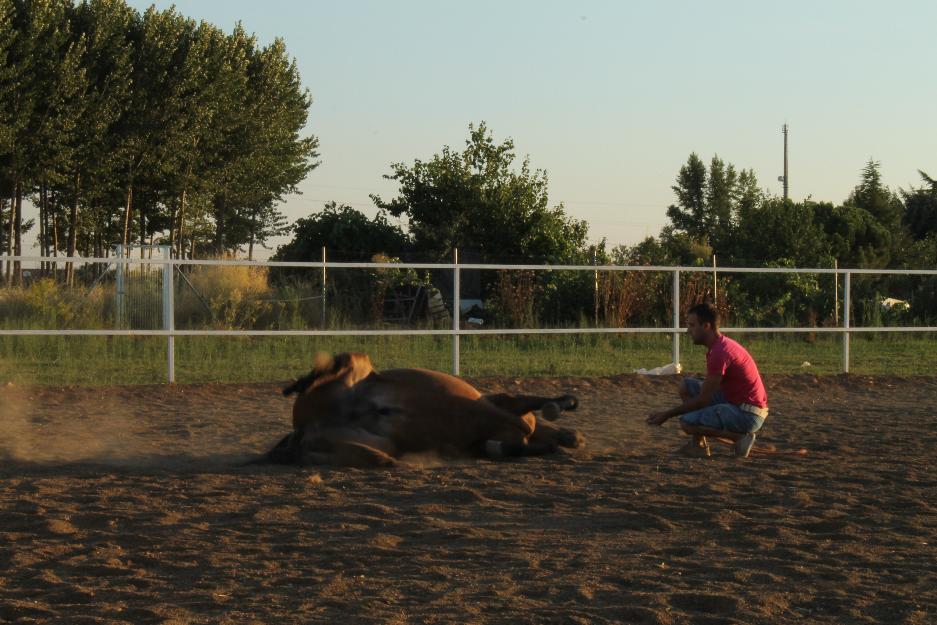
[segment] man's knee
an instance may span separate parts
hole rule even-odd
[[[699,395],[701,391],[701,382],[695,378],[689,377],[684,377],[681,381],[678,390],[681,400],[686,401]]]
[[[693,433],[693,430],[700,428],[700,417],[699,412],[695,411],[690,413],[686,413],[680,416],[678,420],[680,428],[687,433]]]

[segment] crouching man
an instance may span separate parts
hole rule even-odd
[[[680,450],[687,455],[695,457],[707,457],[711,454],[705,436],[729,438],[734,441],[735,456],[748,458],[758,432],[768,414],[766,391],[756,364],[747,350],[738,343],[719,332],[717,310],[706,303],[693,306],[687,314],[687,330],[695,344],[706,346],[707,375],[703,381],[687,377],[682,381],[679,391],[682,404],[669,410],[651,413],[646,423],[659,426],[671,418],[680,415],[680,427],[693,438]]]

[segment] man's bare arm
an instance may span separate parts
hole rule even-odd
[[[721,383],[723,375],[708,375],[703,382],[700,393],[695,397],[688,399],[682,404],[669,410],[652,413],[647,417],[647,423],[654,425],[661,425],[671,418],[689,412],[700,409],[710,404]]]

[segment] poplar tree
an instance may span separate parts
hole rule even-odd
[[[6,78],[12,81],[11,97],[0,104],[7,112],[2,116],[9,120],[10,146],[4,165],[12,188],[11,205],[11,241],[13,254],[22,255],[22,202],[33,190],[57,182],[74,156],[72,137],[78,120],[78,96],[83,89],[85,77],[80,62],[80,46],[71,38],[67,12],[72,4],[66,0],[14,0],[12,14],[13,36],[6,60]],[[12,281],[21,282],[19,263],[14,263]]]

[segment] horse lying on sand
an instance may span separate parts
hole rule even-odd
[[[559,447],[576,448],[583,444],[583,436],[577,431],[552,424],[564,410],[574,410],[579,403],[572,394],[551,398],[537,396],[498,394],[484,395],[459,377],[423,369],[398,369],[375,371],[368,356],[360,353],[343,353],[334,356],[320,355],[312,371],[283,390],[284,395],[299,394],[293,406],[293,431],[258,461],[287,464],[329,464],[343,466],[391,466],[407,453],[436,452],[445,456],[498,458],[554,453]],[[537,417],[532,413],[539,410],[543,416]]]

